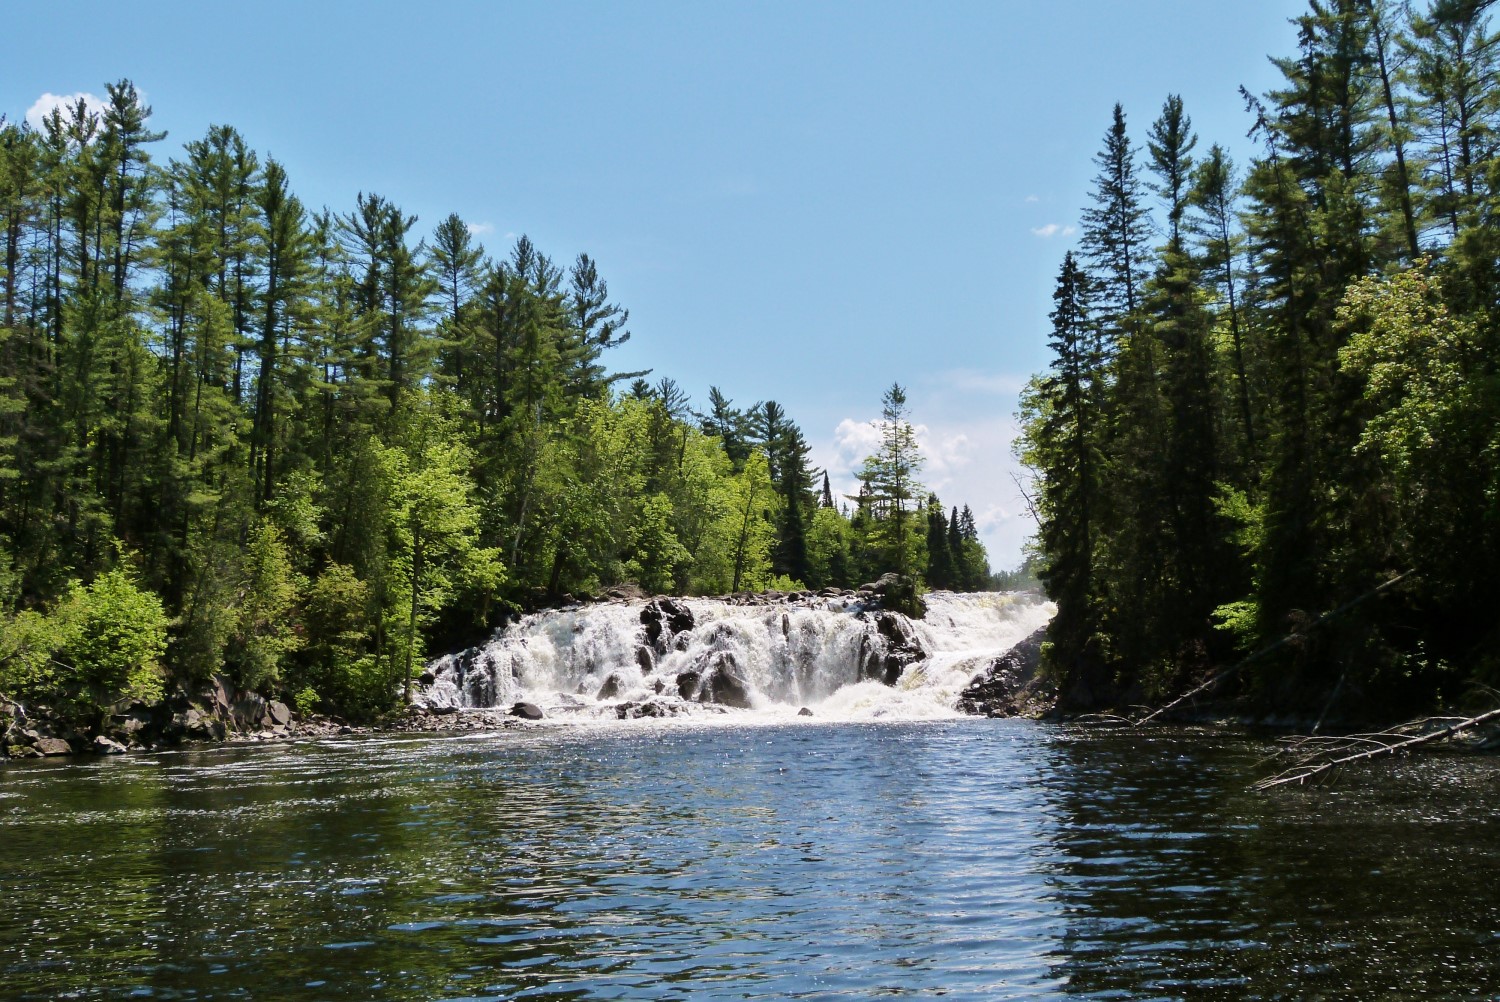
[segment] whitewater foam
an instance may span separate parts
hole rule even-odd
[[[692,626],[677,633],[666,627],[653,644],[642,616],[647,601],[620,601],[535,613],[510,625],[484,646],[433,661],[416,701],[431,708],[489,708],[524,701],[539,705],[549,718],[612,719],[636,716],[723,715],[741,718],[794,718],[807,707],[817,720],[926,719],[953,717],[959,692],[993,659],[1047,623],[1055,607],[1032,593],[932,593],[926,595],[927,616],[914,621],[848,597],[769,601],[744,606],[714,599],[668,600],[691,614]],[[890,686],[879,680],[883,665],[894,663],[899,674]]]

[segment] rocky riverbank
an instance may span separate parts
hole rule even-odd
[[[1024,717],[1038,719],[1055,713],[1058,697],[1056,687],[1040,673],[1041,649],[1046,633],[1044,626],[992,661],[985,672],[975,677],[960,695],[956,708],[967,714],[992,717]]]

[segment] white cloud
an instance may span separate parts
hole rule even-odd
[[[492,234],[496,231],[493,223],[485,222],[479,223],[467,223],[466,227],[470,235],[477,236]]]
[[[1028,204],[1036,204],[1040,202],[1040,197],[1034,194],[1030,194],[1025,197],[1024,202]]]
[[[936,493],[947,507],[969,505],[994,569],[1010,569],[1020,564],[1022,546],[1036,529],[1013,477],[1024,477],[1024,471],[1012,455],[1012,444],[1019,430],[1013,418],[997,417],[986,419],[913,425],[925,463],[919,478],[926,489]],[[880,423],[846,418],[839,422],[829,442],[813,442],[813,461],[828,471],[836,498],[855,494],[859,488],[855,473],[865,457],[876,451],[881,439]]]
[[[1040,227],[1032,228],[1031,232],[1035,235],[1044,239],[1059,235],[1066,237],[1076,233],[1076,228],[1071,225],[1063,225],[1055,223],[1050,223]]]
[[[87,110],[96,117],[102,118],[107,105],[105,101],[92,93],[80,92],[67,95],[58,95],[48,92],[40,96],[25,114],[26,121],[35,129],[41,130],[44,121],[55,109],[61,107],[64,118],[68,116],[81,97],[85,103]]]

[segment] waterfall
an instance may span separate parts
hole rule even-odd
[[[932,593],[925,596],[928,612],[922,621],[881,609],[850,593],[830,598],[768,599],[745,605],[718,599],[670,599],[618,601],[534,613],[501,630],[488,644],[430,662],[418,688],[417,704],[439,710],[504,706],[520,701],[535,703],[550,717],[618,718],[723,713],[791,716],[800,713],[835,719],[954,717],[958,693],[996,657],[1047,623],[1055,606],[1030,593]]]

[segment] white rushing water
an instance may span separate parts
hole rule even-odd
[[[509,706],[520,700],[538,705],[549,717],[613,718],[715,714],[788,717],[807,708],[820,719],[931,719],[958,715],[955,705],[961,690],[995,658],[1044,625],[1056,608],[1032,593],[928,593],[926,617],[920,621],[866,607],[859,598],[821,598],[740,606],[713,599],[666,599],[653,606],[644,600],[614,602],[532,614],[503,630],[487,645],[431,662],[418,701],[432,708]],[[662,602],[668,614],[659,632],[649,624]]]

